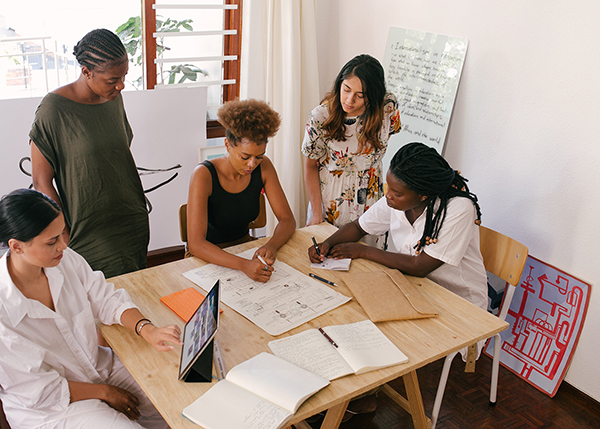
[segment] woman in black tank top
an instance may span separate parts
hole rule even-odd
[[[230,101],[218,110],[218,120],[226,129],[225,143],[227,155],[199,164],[192,174],[187,205],[187,225],[189,250],[191,254],[207,262],[240,270],[253,280],[265,282],[270,278],[277,251],[293,234],[296,223],[272,163],[265,155],[267,140],[276,134],[280,124],[279,115],[264,102],[257,100]],[[225,252],[222,248],[250,240],[248,224],[257,217],[260,209],[260,195],[263,190],[278,221],[271,240],[257,250],[252,260],[247,260]]]

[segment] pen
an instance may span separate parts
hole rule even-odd
[[[220,344],[215,338],[213,348],[214,346],[214,354],[215,360],[214,358],[215,367],[217,374],[218,379],[224,379],[227,373],[224,361],[221,352]]]
[[[260,261],[261,263],[265,264],[265,271],[269,269],[268,268],[270,265],[266,263],[266,261],[259,255],[257,255],[257,257]]]
[[[338,345],[325,333],[321,327],[318,327],[319,332],[336,348],[338,348]]]
[[[337,287],[338,285],[333,282],[330,281],[314,274],[313,273],[309,273],[309,276],[327,284]]]
[[[315,248],[318,255],[319,256],[321,256],[320,250],[318,246],[314,236],[311,236],[311,238]]]

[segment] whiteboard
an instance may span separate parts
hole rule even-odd
[[[467,39],[407,29],[391,27],[388,34],[383,64],[386,74],[386,82],[387,90],[395,94],[398,100],[402,125],[402,131],[390,138],[387,151],[383,161],[386,171],[393,156],[399,148],[408,143],[418,141],[433,147],[441,154],[443,149],[466,55],[468,44]]]
[[[148,189],[171,177],[177,172],[177,177],[165,186],[146,194],[153,208],[150,217],[150,250],[183,244],[179,237],[178,214],[179,205],[186,202],[189,182],[193,170],[198,162],[198,148],[206,146],[206,119],[207,91],[203,86],[192,88],[177,88],[166,91],[128,91],[122,93],[126,110],[134,135],[131,147],[137,166],[152,169],[165,169],[178,165],[182,167],[167,171],[141,176],[144,189]],[[0,183],[0,195],[4,195],[18,188],[28,188],[31,184],[31,178],[23,174],[19,169],[19,159],[30,156],[29,140],[28,135],[41,97],[22,99],[0,100],[0,128],[2,135],[0,142],[0,169],[2,176]],[[31,172],[31,164],[27,161],[24,165],[27,171]]]

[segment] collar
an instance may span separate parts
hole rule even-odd
[[[23,319],[26,315],[32,318],[52,318],[57,317],[56,313],[37,301],[26,298],[16,286],[9,274],[7,264],[10,251],[7,251],[0,260],[0,306],[8,316],[8,318],[12,326],[17,326]],[[56,304],[56,297],[58,297],[62,289],[63,279],[63,275],[57,267],[45,268],[44,271],[48,279],[52,296]]]

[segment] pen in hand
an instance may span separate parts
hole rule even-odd
[[[327,335],[321,327],[319,327],[317,328],[322,335],[336,348],[338,348],[338,346],[328,334]]]
[[[270,266],[261,256],[261,255],[256,254],[258,255],[256,255],[258,259],[259,259],[261,263],[265,264],[265,271],[267,271]]]
[[[315,248],[318,256],[321,256],[320,250],[318,246],[314,236],[311,236],[312,241]]]

